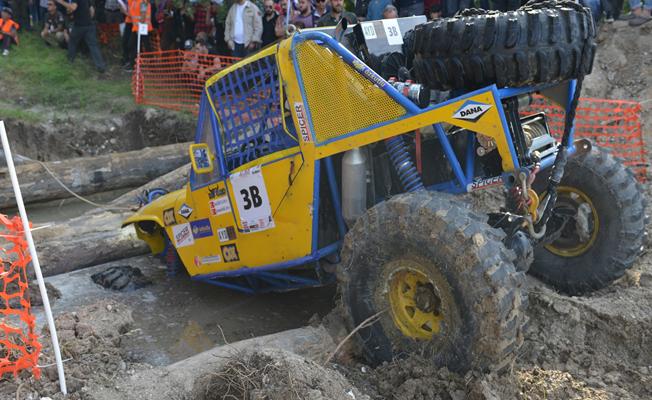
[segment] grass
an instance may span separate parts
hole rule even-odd
[[[29,103],[55,107],[65,110],[124,112],[130,108],[135,108],[131,95],[131,74],[118,73],[110,74],[104,79],[98,79],[98,74],[89,56],[79,53],[74,63],[69,63],[66,51],[55,47],[47,47],[36,32],[22,32],[20,39],[20,46],[13,47],[9,56],[0,58],[0,83],[11,91],[10,98],[24,97]],[[12,114],[12,110],[0,109],[1,114],[7,111]],[[21,110],[13,110],[14,114],[21,114]],[[26,116],[30,118],[28,114],[22,114],[21,119]]]
[[[27,110],[23,110],[13,107],[4,107],[0,106],[0,119],[12,119],[19,120],[32,123],[38,123],[43,121],[43,117],[38,113]]]

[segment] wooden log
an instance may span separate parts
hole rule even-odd
[[[121,222],[134,212],[129,208],[136,208],[138,204],[136,197],[146,189],[160,188],[171,191],[181,188],[187,181],[191,165],[187,164],[113,200],[109,205],[117,208],[112,210],[94,209],[67,221],[54,224],[46,228],[33,231],[34,240],[36,245],[43,274],[49,276],[72,271],[110,261],[142,254],[146,254],[149,250],[145,243],[138,239],[132,226],[121,229]]]
[[[149,148],[122,153],[116,153],[93,157],[86,157],[60,161],[42,163],[67,186],[76,193],[81,195],[141,185],[184,165],[189,162],[188,151],[188,142]],[[18,178],[20,183],[25,203],[71,197],[70,193],[65,190],[46,170],[41,163],[34,162],[21,164],[16,166]],[[15,206],[15,199],[6,168],[2,168],[0,172],[0,209]]]

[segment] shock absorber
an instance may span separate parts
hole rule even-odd
[[[413,161],[409,152],[408,146],[402,134],[400,135],[386,140],[385,142],[390,158],[404,190],[407,192],[411,192],[425,188],[424,187],[421,178]]]

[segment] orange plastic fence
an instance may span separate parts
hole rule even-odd
[[[219,55],[203,54],[190,51],[170,50],[166,51],[141,53],[136,65],[135,71],[132,77],[132,92],[137,103],[157,106],[180,111],[189,111],[197,113],[200,95],[206,80],[214,74],[236,62],[238,58]]]
[[[22,223],[19,217],[8,218],[0,213],[0,342],[0,377],[9,374],[17,375],[21,371],[30,369],[36,378],[40,378],[40,372],[37,363],[41,348],[35,330],[35,317],[31,314],[26,267],[30,260],[28,248],[24,235]]]
[[[577,110],[575,122],[575,138],[588,138],[594,143],[603,148],[608,148],[614,156],[621,158],[625,164],[634,172],[639,181],[646,181],[647,160],[641,125],[641,106],[639,102],[601,99],[581,98]],[[553,135],[559,139],[563,133],[564,121],[564,112],[562,108],[552,104],[537,96],[527,113],[538,112],[545,112],[549,127]]]

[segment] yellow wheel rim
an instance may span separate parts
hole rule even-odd
[[[405,336],[416,339],[429,340],[440,331],[440,322],[444,319],[442,309],[441,301],[434,283],[422,272],[412,269],[403,269],[394,273],[390,279],[390,289],[389,296],[391,313],[395,324]]]
[[[567,204],[576,208],[583,204],[587,204],[590,209],[590,214],[588,220],[588,227],[590,230],[590,236],[585,240],[575,240],[571,238],[565,238],[563,232],[561,238],[552,243],[545,245],[546,249],[554,254],[564,257],[574,257],[582,255],[590,249],[595,243],[599,231],[600,223],[597,210],[590,198],[585,193],[574,187],[562,186],[557,188],[558,196],[557,204]]]

